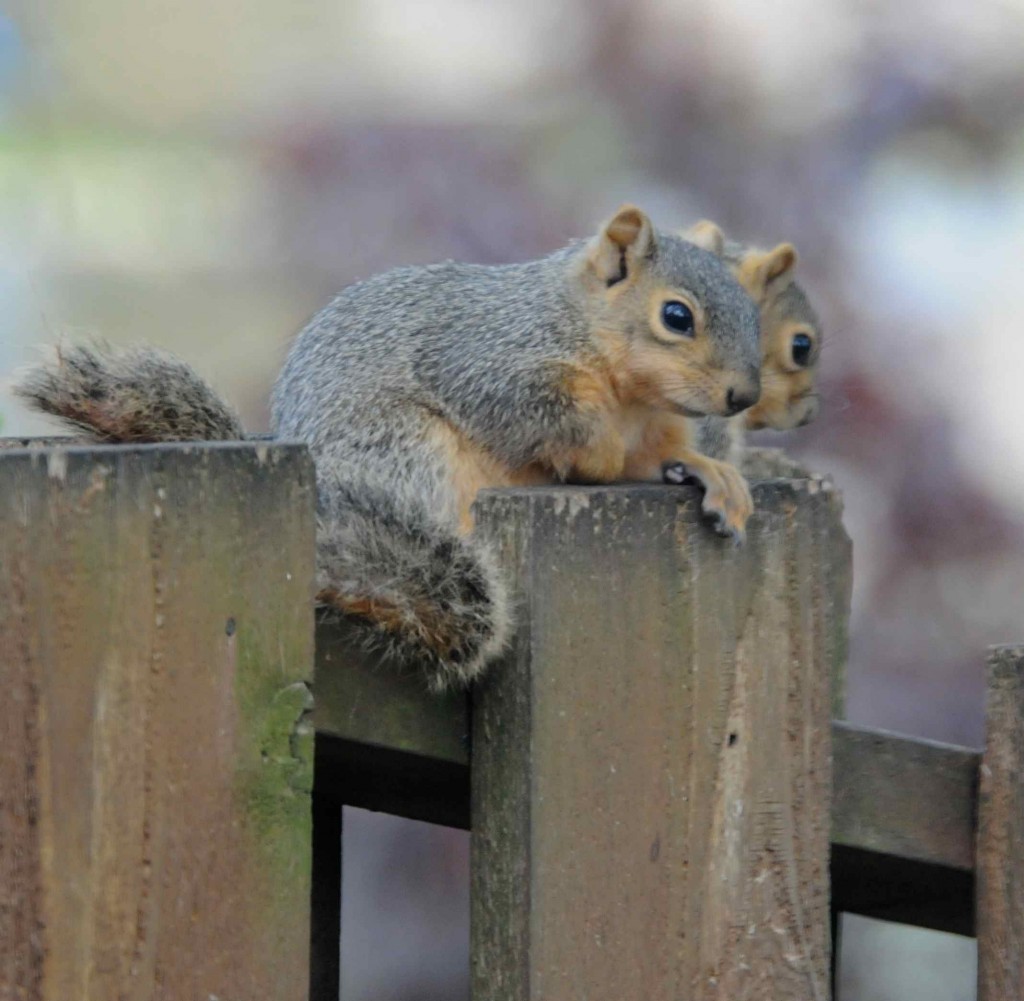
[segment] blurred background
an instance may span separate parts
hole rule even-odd
[[[825,321],[824,410],[818,424],[789,436],[785,446],[843,488],[856,565],[847,715],[858,722],[973,746],[981,743],[985,645],[1024,638],[1024,438],[1017,429],[1024,343],[1016,298],[1024,252],[1024,0],[717,0],[700,4],[667,0],[23,0],[0,15],[0,286],[5,304],[0,379],[58,337],[88,334],[160,344],[191,361],[239,406],[251,430],[266,429],[268,391],[292,333],[340,286],[393,265],[449,258],[496,263],[537,256],[587,231],[624,199],[641,203],[663,226],[683,226],[707,215],[743,239],[796,242],[803,279]],[[449,1001],[467,997],[467,848],[465,835],[349,810],[346,819],[345,984],[348,1001]],[[973,998],[972,942],[849,920],[844,941],[843,1001]],[[2,434],[48,431],[0,390]]]

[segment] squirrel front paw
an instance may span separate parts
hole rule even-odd
[[[702,512],[713,520],[715,531],[720,535],[730,538],[738,545],[745,541],[745,526],[753,510],[753,503],[748,484],[740,472],[729,464],[702,457],[701,462],[688,464],[676,460],[665,462],[662,467],[663,482],[673,484],[695,483],[703,488]]]

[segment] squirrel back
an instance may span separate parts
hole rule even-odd
[[[720,258],[677,236],[657,231],[641,211],[626,205],[588,241],[578,241],[538,261],[495,267],[450,263],[393,270],[343,290],[296,337],[272,393],[272,426],[276,436],[308,442],[316,464],[318,492],[318,601],[361,626],[365,640],[401,660],[421,663],[435,689],[470,682],[502,648],[508,635],[510,598],[491,548],[473,532],[472,503],[481,488],[569,479],[608,483],[622,478],[641,461],[646,474],[660,479],[663,459],[640,430],[658,415],[736,414],[759,399],[761,358],[758,311]],[[22,393],[36,405],[112,441],[242,435],[237,420],[193,372],[181,397],[203,401],[209,420],[184,420],[166,396],[177,380],[158,385],[164,361],[146,350],[140,356],[86,355],[89,364],[68,365],[69,354],[24,380]],[[149,412],[140,415],[139,398],[153,402]]]
[[[505,465],[515,468],[536,459],[538,427],[531,408],[548,394],[570,396],[586,381],[594,393],[606,388],[608,410],[634,403],[692,413],[730,413],[729,395],[753,404],[759,391],[758,318],[737,284],[714,257],[681,238],[655,232],[637,210],[628,210],[642,219],[644,251],[626,251],[616,245],[614,257],[604,261],[605,248],[580,240],[543,259],[500,267],[449,263],[396,269],[348,287],[308,323],[295,340],[272,394],[273,429],[277,434],[297,437],[317,448],[343,439],[378,435],[382,400],[425,408],[466,431]],[[663,301],[679,297],[689,305],[696,330],[682,335],[666,328],[655,314]]]

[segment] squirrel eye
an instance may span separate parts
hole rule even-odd
[[[683,302],[676,300],[671,300],[663,304],[661,315],[662,321],[669,330],[692,338],[695,334],[695,320],[692,310]]]
[[[793,362],[800,367],[806,367],[809,363],[811,355],[812,343],[810,336],[804,333],[799,333],[793,336],[791,349]]]

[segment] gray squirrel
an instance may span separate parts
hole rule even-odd
[[[808,472],[777,450],[747,448],[745,440],[747,430],[769,429],[783,431],[807,425],[817,417],[820,405],[815,380],[821,355],[822,335],[821,320],[794,275],[799,256],[791,243],[782,243],[767,251],[726,239],[718,225],[703,219],[681,235],[698,243],[721,257],[760,309],[762,355],[760,400],[750,408],[732,417],[707,416],[690,422],[690,433],[699,452],[738,468],[751,478],[806,476]]]
[[[686,419],[736,415],[757,403],[760,393],[759,311],[706,233],[684,237],[655,229],[644,212],[627,204],[592,236],[536,261],[495,267],[455,263],[399,268],[350,286],[335,297],[296,337],[272,393],[272,431],[276,437],[308,443],[316,465],[318,498],[317,599],[357,624],[366,642],[401,660],[421,663],[434,690],[467,684],[501,651],[510,632],[509,596],[495,555],[473,531],[472,504],[480,488],[570,481],[604,483],[630,479],[678,482],[683,470],[705,484],[703,508],[720,533],[741,541],[752,506],[745,480],[727,463],[698,454],[687,441]],[[54,360],[27,371],[15,391],[33,406],[106,443],[241,439],[246,435],[237,415],[187,364],[149,347],[116,349],[94,344],[60,348]]]

